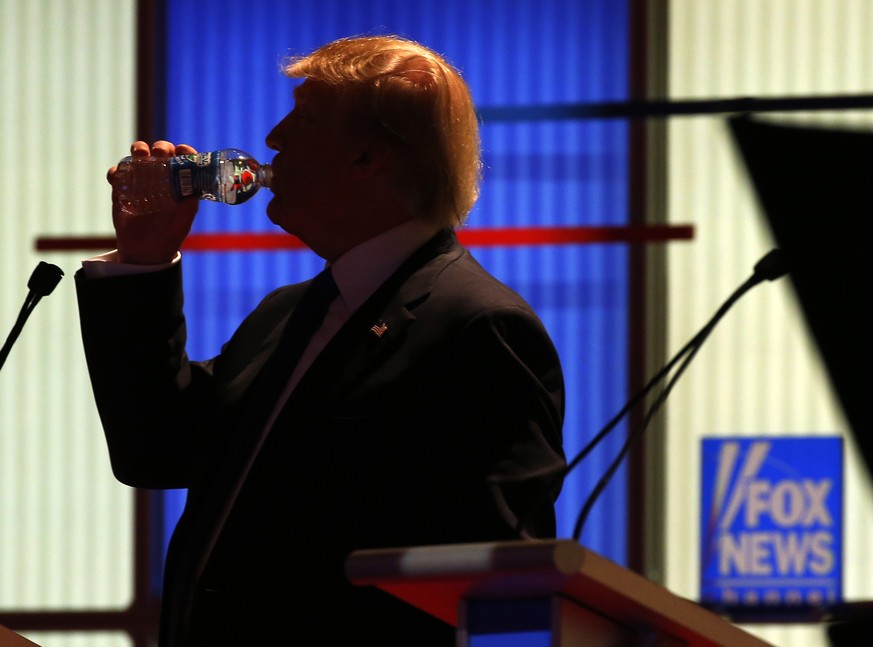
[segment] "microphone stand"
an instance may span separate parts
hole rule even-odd
[[[720,307],[707,323],[622,409],[588,444],[567,467],[563,473],[562,478],[582,460],[652,388],[664,378],[680,359],[684,359],[675,374],[669,380],[647,411],[642,424],[629,434],[616,457],[612,462],[586,501],[578,517],[574,528],[573,539],[578,542],[591,509],[634,444],[642,435],[654,416],[658,412],[677,382],[717,324],[734,304],[749,290],[765,280],[773,281],[785,275],[789,269],[783,252],[775,248],[759,260],[754,267],[754,272]]]
[[[3,367],[11,349],[18,337],[31,313],[42,298],[49,295],[54,289],[64,275],[63,271],[56,266],[41,261],[34,270],[28,282],[29,292],[14,324],[0,352],[0,370]]]

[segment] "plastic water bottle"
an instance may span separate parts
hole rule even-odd
[[[112,183],[117,192],[122,209],[130,214],[142,215],[157,212],[190,197],[220,202],[231,205],[240,204],[248,200],[262,187],[269,188],[272,177],[272,170],[269,164],[261,164],[250,155],[240,150],[231,148],[217,151],[178,156],[163,160],[151,158],[142,159],[127,157],[118,162]]]

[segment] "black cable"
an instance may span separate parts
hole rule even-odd
[[[615,426],[621,418],[649,392],[672,368],[681,358],[685,359],[648,410],[641,425],[635,430],[629,433],[619,452],[589,496],[580,512],[574,527],[573,538],[578,541],[590,511],[596,501],[607,485],[636,440],[641,437],[654,416],[660,409],[673,387],[717,324],[738,300],[753,287],[765,280],[773,281],[785,275],[789,270],[786,258],[781,250],[775,248],[759,260],[754,267],[753,275],[734,291],[699,332],[678,352],[668,364],[659,371],[592,440],[568,466],[563,475],[578,464]]]

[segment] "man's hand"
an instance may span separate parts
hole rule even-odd
[[[142,264],[163,264],[172,261],[190,231],[199,206],[199,200],[195,198],[186,199],[178,203],[169,198],[157,205],[156,209],[146,214],[138,215],[122,207],[118,187],[117,167],[111,167],[106,178],[113,187],[112,197],[113,207],[112,211],[119,261],[123,263]],[[136,160],[144,160],[150,157],[160,160],[166,160],[176,155],[196,154],[196,149],[186,145],[178,145],[165,141],[157,141],[150,147],[143,140],[131,144],[131,156]]]

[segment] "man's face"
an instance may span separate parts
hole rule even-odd
[[[277,153],[272,160],[273,178],[271,186],[273,197],[267,208],[268,215],[273,222],[299,238],[325,258],[335,255],[336,250],[347,248],[348,218],[354,218],[354,171],[365,147],[365,140],[350,127],[346,111],[330,89],[321,84],[307,80],[295,89],[295,108],[267,135],[266,144]]]

